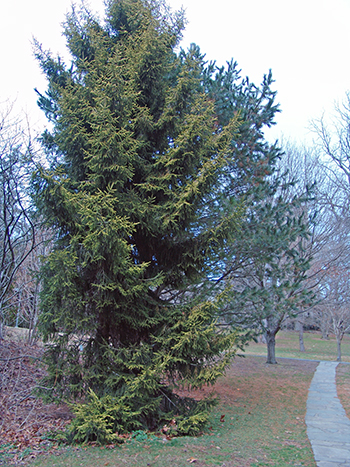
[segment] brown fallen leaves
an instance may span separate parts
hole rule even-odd
[[[66,405],[45,404],[33,395],[33,391],[46,371],[41,364],[41,358],[44,348],[35,345],[30,346],[20,341],[2,340],[0,344],[0,457],[5,453],[12,456],[12,461],[6,460],[7,464],[16,462],[22,455],[24,451],[28,453],[33,457],[44,450],[47,451],[51,445],[46,438],[48,433],[63,429],[69,422],[72,416]]]

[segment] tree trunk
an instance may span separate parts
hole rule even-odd
[[[270,331],[269,330],[266,332],[267,348],[267,362],[265,363],[272,364],[277,364],[277,362],[275,356],[275,338],[276,332]]]
[[[339,338],[337,338],[337,361],[340,362],[341,362],[341,339]]]
[[[300,352],[305,352],[305,349],[303,335],[303,325],[301,324],[299,331],[299,348]]]
[[[329,320],[325,314],[322,315],[320,326],[322,334],[322,339],[329,340],[329,329],[330,323],[329,325]]]
[[[258,341],[258,343],[266,344],[267,343],[266,338],[265,332],[264,334],[260,334],[257,339]]]
[[[32,306],[29,319],[28,342],[31,345],[33,345],[37,337],[36,335],[37,333],[37,326],[39,314],[39,295],[41,287],[39,282],[36,286],[34,292],[33,302],[33,306]]]
[[[305,352],[305,349],[303,335],[303,323],[300,321],[296,321],[297,329],[299,332],[299,348],[300,352]]]
[[[16,329],[19,325],[20,318],[22,305],[22,289],[20,289],[18,296],[19,294],[17,309],[16,320],[15,325]]]
[[[4,339],[4,315],[2,305],[2,301],[0,301],[0,341]]]

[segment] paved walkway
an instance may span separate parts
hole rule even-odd
[[[350,422],[337,396],[335,381],[335,372],[338,362],[331,362],[321,361],[318,366],[310,386],[307,404],[307,409],[305,421],[307,426],[307,433],[311,443],[315,459],[318,467],[350,467]]]

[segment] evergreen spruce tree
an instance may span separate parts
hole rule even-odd
[[[43,282],[41,329],[49,343],[46,355],[49,374],[45,383],[52,395],[67,398],[86,397],[89,405],[79,406],[74,434],[78,438],[93,439],[100,428],[91,429],[98,417],[105,429],[99,439],[110,439],[111,433],[137,429],[154,429],[174,418],[177,433],[197,433],[206,421],[210,403],[180,399],[173,390],[180,384],[193,388],[212,383],[222,374],[241,341],[236,332],[226,332],[215,325],[225,299],[225,290],[215,291],[227,245],[239,228],[244,212],[244,196],[254,179],[265,176],[278,151],[263,142],[262,126],[271,124],[276,109],[273,105],[274,94],[270,92],[271,77],[267,77],[261,90],[240,79],[235,64],[218,71],[214,64],[207,65],[197,46],[176,53],[184,21],[182,12],[171,14],[161,1],[129,0],[109,0],[103,25],[86,11],[74,11],[67,18],[65,33],[73,61],[70,68],[37,45],[37,57],[49,83],[46,95],[40,95],[39,104],[54,127],[41,137],[51,166],[41,168],[34,177],[33,190],[38,208],[56,233],[55,248],[48,257],[42,272]],[[85,431],[79,425],[93,405],[98,414]]]

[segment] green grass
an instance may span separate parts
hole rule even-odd
[[[100,467],[104,466],[117,467],[141,467],[145,466],[160,467],[184,467],[192,463],[198,467],[205,466],[235,467],[292,466],[315,466],[310,445],[307,438],[304,420],[307,393],[316,365],[310,362],[283,361],[280,365],[266,365],[263,358],[249,357],[245,359],[237,359],[225,377],[218,382],[216,389],[221,399],[219,406],[212,413],[210,421],[204,435],[193,438],[186,437],[169,439],[155,438],[140,442],[133,440],[127,442],[121,447],[116,447],[112,449],[88,446],[67,447],[50,456],[40,456],[29,465],[33,467]],[[224,414],[224,422],[219,421]]]
[[[32,461],[26,460],[31,467],[123,467],[182,467],[193,464],[197,467],[257,467],[316,466],[306,432],[306,427],[304,421],[308,391],[317,363],[306,361],[280,359],[278,365],[265,365],[265,358],[256,355],[266,355],[266,345],[251,343],[247,349],[247,358],[237,358],[225,376],[214,386],[221,401],[212,413],[207,429],[202,435],[195,438],[183,437],[168,440],[153,436],[146,440],[130,440],[121,446],[117,446],[112,449],[107,447],[85,446],[52,447],[50,454],[42,454]],[[277,337],[276,356],[309,360],[336,360],[336,342],[333,336],[329,341],[321,339],[318,333],[305,333],[304,337],[306,352],[300,353],[299,348],[298,332],[280,332]],[[346,399],[350,393],[350,365],[339,365],[338,383]],[[350,361],[350,337],[345,335],[342,347],[344,361]],[[9,465],[4,451],[2,459],[2,465]],[[225,422],[220,422],[221,415],[225,415]]]
[[[299,336],[298,332],[292,332],[280,331],[276,337],[276,357],[295,358],[317,360],[324,360],[335,361],[337,358],[337,343],[335,338],[332,334],[328,340],[321,339],[321,333],[311,332],[304,332],[304,338],[305,352],[299,352]],[[245,355],[267,355],[266,344],[252,342],[246,349]],[[343,339],[341,347],[342,353],[342,361],[346,362],[350,362],[350,335],[345,335]]]

